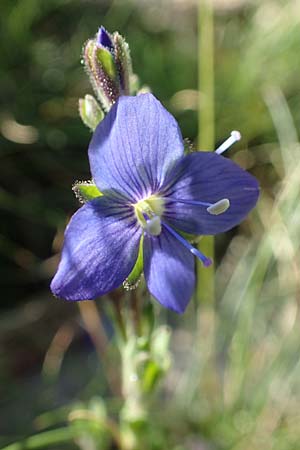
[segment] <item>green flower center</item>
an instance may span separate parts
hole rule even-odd
[[[155,195],[153,195],[148,198],[141,200],[133,205],[135,214],[138,222],[142,228],[150,234],[154,236],[158,236],[161,232],[161,217],[164,211],[164,199]]]

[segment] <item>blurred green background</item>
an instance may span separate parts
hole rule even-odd
[[[183,135],[196,144],[198,104],[202,95],[198,88],[197,12],[199,4],[194,0],[46,0],[0,0],[0,208],[1,212],[0,245],[1,308],[0,329],[0,446],[41,430],[66,422],[70,406],[78,400],[88,401],[95,393],[107,397],[113,415],[118,407],[118,397],[110,396],[105,369],[107,363],[118,364],[113,348],[102,357],[103,338],[90,325],[89,312],[54,299],[49,291],[49,282],[57,267],[65,223],[78,206],[70,188],[74,181],[89,179],[87,148],[91,135],[78,118],[78,98],[92,92],[80,61],[82,45],[102,24],[110,31],[119,31],[130,45],[134,70],[179,121]],[[216,145],[226,138],[233,129],[241,130],[243,140],[227,155],[258,177],[263,191],[257,209],[239,228],[216,239],[216,259],[219,264],[216,276],[217,298],[214,311],[196,312],[193,303],[183,318],[157,309],[157,321],[171,321],[174,329],[172,340],[173,366],[162,389],[163,395],[153,410],[153,420],[159,430],[153,434],[153,449],[167,448],[179,450],[263,449],[296,450],[300,449],[300,335],[299,312],[300,174],[298,137],[300,113],[300,0],[215,0],[215,71]],[[59,448],[95,448],[82,441],[75,443],[59,444]],[[104,326],[110,337],[111,331],[103,305],[98,302]]]

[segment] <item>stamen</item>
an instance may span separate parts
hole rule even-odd
[[[229,147],[233,145],[233,144],[241,139],[241,135],[239,131],[232,131],[230,137],[219,146],[215,151],[215,153],[220,154],[221,154],[226,151]]]
[[[207,212],[208,212],[213,215],[218,215],[223,213],[230,207],[230,203],[229,199],[225,198],[218,201],[207,208]]]
[[[199,250],[194,247],[179,234],[172,228],[168,225],[166,223],[162,222],[162,224],[176,239],[180,241],[183,246],[185,247],[195,256],[202,262],[205,267],[209,267],[212,263],[212,260],[204,255]]]
[[[213,215],[218,215],[223,213],[230,207],[230,203],[229,199],[225,198],[213,203],[199,201],[189,200],[175,199],[171,197],[168,197],[164,199],[171,201],[186,204],[198,206],[202,206],[206,207],[207,212]]]
[[[169,197],[165,197],[164,200],[167,201],[171,201],[175,203],[179,203],[188,204],[192,205],[199,206],[209,207],[213,205],[212,203],[208,202],[197,201],[191,200],[186,200]]]

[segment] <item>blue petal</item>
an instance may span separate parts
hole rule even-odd
[[[166,204],[166,210],[164,218],[169,224],[178,229],[193,234],[211,235],[226,231],[240,223],[255,205],[258,199],[259,191],[257,180],[230,160],[211,152],[197,152],[184,157],[177,165],[171,173],[162,190],[165,196],[170,197]],[[180,203],[178,200],[213,203],[225,198],[229,199],[230,206],[227,211],[219,215],[209,214],[205,206]]]
[[[136,201],[157,191],[164,181],[166,176],[174,165],[175,161],[183,155],[183,145],[181,133],[175,120],[152,94],[144,94],[139,96],[129,97],[124,96],[119,98],[106,117],[97,127],[89,147],[89,157],[92,175],[98,188],[103,192],[111,190],[115,190],[124,195],[132,201]]]
[[[96,39],[97,39],[97,43],[105,48],[106,48],[109,50],[113,50],[113,44],[110,35],[107,31],[103,26],[101,26],[98,31]]]
[[[69,300],[80,300],[93,299],[119,287],[131,271],[137,259],[141,230],[136,224],[136,220],[132,215],[132,211],[125,206],[114,206],[108,198],[100,197],[86,204],[78,210],[72,218],[66,230],[62,257],[56,274],[51,284],[51,291],[57,296]]]
[[[159,236],[150,236],[145,233],[143,246],[144,258],[144,272],[147,285],[150,292],[163,306],[172,310],[178,313],[183,313],[192,295],[195,285],[194,256],[173,236],[165,228]]]

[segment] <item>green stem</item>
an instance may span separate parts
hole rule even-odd
[[[122,338],[125,343],[127,339],[127,334],[126,327],[123,316],[121,306],[120,296],[118,292],[112,292],[111,294],[110,292],[110,297],[114,312],[115,322],[115,323]]]
[[[214,149],[215,142],[214,121],[214,21],[212,0],[199,0],[198,9],[198,45],[199,53],[198,62],[199,84],[199,120],[198,124],[199,134],[198,142],[200,150],[209,151]],[[197,266],[197,287],[196,289],[197,301],[207,305],[213,305],[214,301],[214,269],[213,265],[209,268],[205,268],[198,261]],[[212,259],[214,258],[214,238],[210,236],[205,236],[200,243],[200,247],[202,252]]]
[[[137,290],[139,289],[135,289],[131,291],[131,303],[132,317],[134,329],[137,336],[141,336],[142,334],[141,319],[141,312],[140,308],[141,298],[140,300]]]

